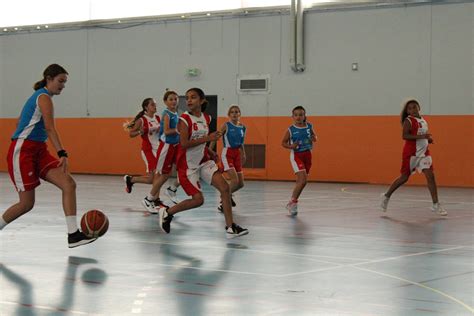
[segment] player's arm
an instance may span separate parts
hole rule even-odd
[[[177,128],[170,128],[170,119],[168,114],[166,114],[163,116],[164,132],[165,136],[177,134],[178,132]]]
[[[210,146],[209,144],[209,149],[213,149],[211,150],[216,151],[217,149],[217,140],[213,140],[215,141],[211,141]],[[222,134],[220,135],[224,135],[227,129],[227,124],[223,124],[219,130],[219,132]]]
[[[142,124],[142,119],[138,119],[130,129],[129,132],[129,136],[132,138],[136,137],[143,134],[143,130],[142,128],[143,122]]]
[[[282,143],[281,143],[284,148],[291,149],[295,149],[297,148],[297,144],[296,143],[292,144],[290,142],[290,133],[288,129],[287,129],[282,140]]]
[[[44,124],[47,135],[54,147],[60,157],[60,162],[59,166],[63,166],[63,171],[66,172],[67,170],[67,154],[63,147],[58,133],[55,127],[54,114],[54,110],[52,101],[50,96],[45,94],[41,94],[38,99],[38,105],[41,111]]]
[[[317,136],[314,131],[312,127],[310,131],[311,133],[311,140],[312,142],[316,142],[317,140]]]
[[[242,144],[240,148],[241,157],[241,161],[242,165],[244,165],[246,161],[246,154],[244,146],[244,144]]]
[[[197,146],[210,141],[215,141],[221,136],[220,132],[214,132],[209,134],[209,135],[196,139],[192,140],[188,139],[189,137],[188,128],[187,123],[184,122],[186,121],[180,120],[178,124],[178,131],[180,135],[180,144],[184,149],[189,148]]]
[[[405,120],[403,123],[402,134],[402,138],[405,140],[409,140],[426,139],[430,140],[430,138],[432,143],[432,141],[431,134],[417,135],[411,135],[410,133],[411,127],[411,123],[409,119],[405,119]]]

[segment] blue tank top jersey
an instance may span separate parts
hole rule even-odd
[[[24,139],[41,142],[45,142],[47,140],[47,136],[41,111],[38,105],[38,100],[40,95],[44,94],[48,94],[47,88],[42,88],[35,91],[33,95],[27,100],[21,112],[18,123],[17,128],[12,137],[12,140],[17,139]]]
[[[246,131],[246,127],[243,125],[237,126],[230,122],[226,122],[226,131],[223,138],[223,146],[226,148],[239,148],[244,144],[244,140]]]
[[[313,127],[311,123],[306,123],[306,127],[298,127],[294,125],[289,127],[290,139],[291,144],[298,143],[298,148],[293,150],[295,152],[302,152],[307,151],[312,149],[313,144],[311,138],[312,133],[313,135]]]
[[[179,143],[179,135],[178,133],[170,135],[165,135],[164,130],[164,118],[166,114],[169,118],[169,128],[172,129],[177,128],[178,120],[179,122],[179,117],[177,113],[173,113],[173,112],[167,109],[166,109],[162,112],[161,121],[161,122],[159,134],[160,140],[168,144],[175,144]]]

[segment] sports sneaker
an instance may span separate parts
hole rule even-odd
[[[173,218],[173,215],[168,215],[167,210],[169,209],[167,208],[160,208],[158,217],[159,219],[159,225],[162,231],[168,234],[169,232],[170,234],[170,224]]]
[[[166,190],[166,194],[169,198],[174,204],[178,204],[179,203],[179,199],[177,197],[177,193],[176,195],[177,190],[176,188],[173,190],[170,185]]]
[[[381,200],[380,209],[382,212],[386,212],[387,210],[388,205],[389,201],[390,198],[385,195],[385,193],[382,193],[381,196]]]
[[[71,248],[77,247],[83,245],[90,243],[96,240],[98,238],[92,237],[88,237],[82,232],[78,230],[72,234],[68,234],[68,247]]]
[[[150,214],[158,214],[158,210],[156,208],[155,201],[147,199],[149,198],[147,197],[146,197],[142,200],[142,204],[145,208]]]
[[[439,215],[444,216],[448,215],[447,211],[444,209],[440,203],[433,203],[432,207],[431,208],[432,211]]]
[[[231,206],[234,207],[236,206],[236,203],[233,198],[233,194],[231,197]]]
[[[298,213],[298,208],[297,210],[298,205],[297,202],[290,201],[287,205],[286,208],[288,211],[290,216],[296,216]]]
[[[223,210],[223,206],[221,201],[219,205],[217,208],[219,212],[223,213],[224,211]]]
[[[249,233],[248,229],[242,227],[234,223],[232,225],[228,227],[226,225],[226,235],[227,239],[230,239],[246,235]]]
[[[126,186],[125,190],[127,193],[131,193],[132,191],[133,184],[131,180],[132,180],[132,176],[128,175],[125,175],[124,178],[123,177]]]

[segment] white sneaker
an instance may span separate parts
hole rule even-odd
[[[381,200],[380,209],[382,212],[386,212],[387,210],[388,205],[389,201],[390,198],[385,195],[385,193],[382,193],[381,196]]]
[[[290,216],[296,216],[298,213],[298,206],[297,202],[293,202],[291,201],[287,204],[286,208],[288,211]]]
[[[432,207],[431,208],[432,211],[441,216],[447,216],[448,214],[446,210],[444,209],[440,203],[433,203]]]
[[[151,214],[158,214],[158,209],[157,209],[154,201],[150,201],[146,196],[142,201],[142,204],[147,211]]]
[[[176,195],[177,190],[176,188],[173,190],[170,185],[166,190],[166,194],[169,198],[174,204],[178,204],[179,203],[179,199],[177,197],[177,193]]]

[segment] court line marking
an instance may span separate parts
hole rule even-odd
[[[425,289],[436,293],[448,299],[453,301],[458,304],[462,306],[466,309],[473,314],[474,314],[474,308],[470,306],[462,301],[442,291],[423,284],[403,278],[396,276],[377,271],[369,269],[358,267],[352,267],[356,269],[373,273],[405,282]]]
[[[347,190],[347,187],[343,187],[339,190],[343,193],[347,194],[363,196],[363,195],[368,196],[373,196],[373,194],[360,192],[352,192]],[[444,204],[465,204],[474,205],[474,202],[458,201],[452,201],[452,202],[448,199],[446,200],[445,200]],[[406,199],[402,197],[401,201],[428,202],[432,202],[432,200],[411,199]],[[416,195],[412,195],[408,194],[404,196],[414,196]],[[379,200],[381,198],[377,197],[378,201]],[[376,197],[372,198],[375,199],[375,198]]]
[[[180,246],[184,246],[193,247],[198,246],[201,248],[217,249],[224,250],[232,250],[239,251],[254,252],[264,254],[280,255],[285,256],[290,256],[308,258],[322,262],[323,263],[334,264],[336,263],[332,262],[316,259],[320,257],[323,258],[337,259],[357,261],[366,261],[368,258],[360,258],[346,257],[332,256],[316,255],[312,255],[293,253],[278,252],[261,250],[247,249],[237,248],[233,248],[214,246],[203,246],[201,242],[191,243],[177,243],[157,241],[141,240],[134,240],[134,242],[146,243],[157,244],[162,244]]]

